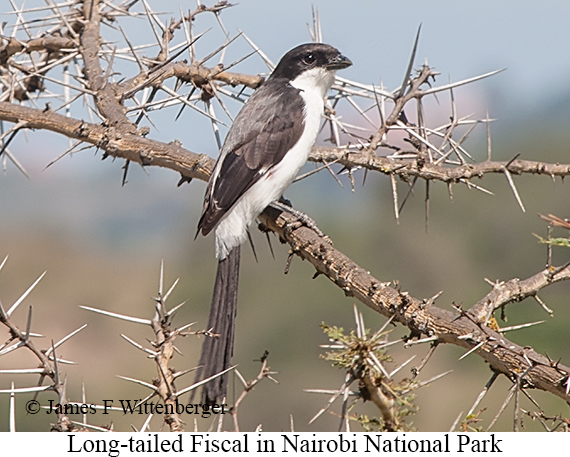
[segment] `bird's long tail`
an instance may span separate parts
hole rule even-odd
[[[233,352],[238,287],[240,256],[240,245],[231,250],[227,257],[219,261],[209,316],[208,328],[220,337],[207,337],[204,341],[199,363],[200,367],[196,375],[196,380],[202,380],[212,376],[230,367],[230,363]],[[220,403],[226,395],[229,373],[224,374],[205,384],[202,391],[202,404],[209,404]]]

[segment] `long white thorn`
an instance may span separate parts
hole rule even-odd
[[[44,276],[47,272],[48,271],[44,271],[39,277],[14,304],[6,313],[9,318],[11,315],[15,310],[23,301],[35,287],[38,283]]]

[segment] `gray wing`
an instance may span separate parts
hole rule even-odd
[[[303,101],[298,91],[285,81],[277,79],[268,81],[255,92],[239,113],[228,133],[214,172],[209,181],[201,217],[198,226],[198,231],[207,235],[245,192],[274,166],[278,164],[299,139],[303,130]]]

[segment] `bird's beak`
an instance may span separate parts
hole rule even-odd
[[[346,68],[352,65],[352,61],[343,55],[339,54],[333,58],[327,63],[326,67],[329,71],[330,70],[334,71]]]

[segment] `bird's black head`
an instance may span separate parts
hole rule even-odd
[[[269,78],[283,78],[292,81],[304,72],[316,68],[321,68],[333,72],[337,70],[349,67],[352,63],[348,58],[344,56],[335,48],[329,45],[320,43],[309,43],[300,45],[287,52],[281,59]]]

